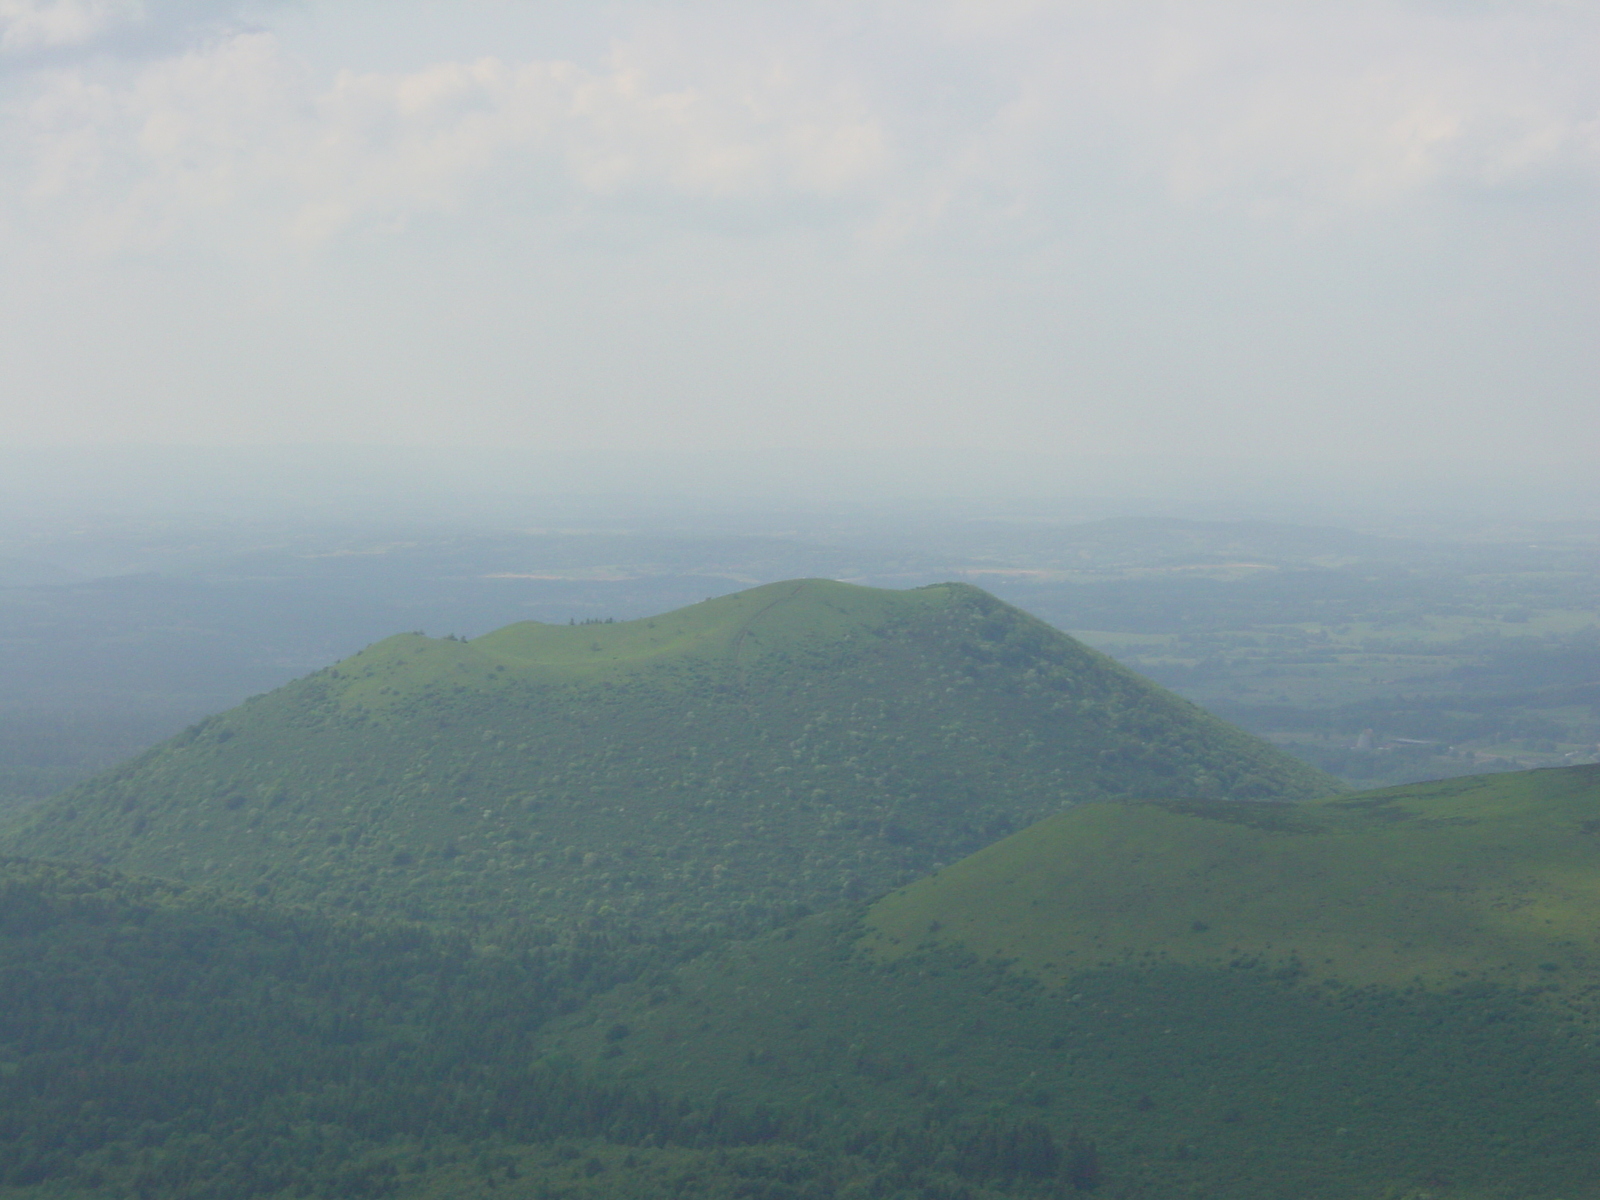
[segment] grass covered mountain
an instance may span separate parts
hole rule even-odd
[[[227,886],[334,911],[392,914],[480,930],[538,920],[636,936],[702,939],[760,930],[803,910],[875,894],[940,867],[1072,803],[1149,794],[1198,801],[1299,798],[1336,791],[1335,781],[1208,715],[1050,627],[970,586],[950,584],[900,592],[809,579],[751,589],[651,619],[564,626],[524,622],[467,642],[405,634],[215,718],[42,806],[4,840],[9,852]]]
[[[622,986],[552,1035],[574,1060],[633,1086],[662,1085],[786,1111],[824,1110],[839,1123],[957,1119],[1029,1120],[1093,1146],[1104,1194],[1152,1200],[1171,1196],[1551,1200],[1592,1195],[1600,1167],[1600,927],[1600,765],[1448,780],[1301,804],[1095,803],[1050,818],[852,914],[828,914],[686,965],[671,977]]]

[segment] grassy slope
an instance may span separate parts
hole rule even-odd
[[[1317,794],[1332,781],[1118,667],[1115,663],[976,589],[954,584],[900,593],[814,580],[771,585],[638,622],[581,626],[516,625],[468,643],[402,634],[330,669],[233,710],[44,806],[8,838],[8,849],[31,856],[98,860],[132,871],[221,883],[292,901],[487,928],[512,920],[586,925],[628,936],[709,938],[764,928],[806,906],[821,907],[904,883],[1074,801],[1143,793],[1206,798]]]
[[[940,1113],[1039,1116],[1062,1135],[1076,1128],[1100,1142],[1111,1193],[1135,1197],[1499,1197],[1546,1200],[1592,1195],[1597,1160],[1595,962],[1583,914],[1600,881],[1600,855],[1583,823],[1600,818],[1596,770],[1578,768],[1410,787],[1293,809],[1222,813],[1223,821],[1149,805],[1084,808],[1018,835],[874,905],[861,921],[823,918],[687,966],[670,985],[627,986],[563,1028],[558,1039],[574,1055],[620,1077],[799,1107],[821,1104],[845,1123]]]
[[[981,956],[1013,959],[1017,968],[1056,981],[1089,966],[1149,958],[1203,966],[1250,958],[1297,966],[1309,979],[1403,986],[1415,980],[1437,986],[1468,977],[1527,987],[1562,979],[1569,997],[1600,978],[1600,765],[1444,780],[1294,806],[1107,804],[1085,806],[1057,815],[882,901],[868,919],[881,952],[892,958],[926,942],[958,943]]]

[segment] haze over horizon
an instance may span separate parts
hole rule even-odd
[[[501,488],[523,458],[545,492],[668,492],[706,497],[1061,496],[1288,495],[1386,480],[1418,497],[1436,485],[1477,504],[1594,516],[1596,198],[1600,188],[1600,9],[1572,4],[1381,0],[1347,7],[1249,3],[655,3],[226,3],[207,0],[6,0],[0,8],[0,352],[7,364],[1,442],[11,494],[79,492],[125,476],[124,495],[175,489],[349,494],[365,472],[390,490],[420,461],[438,493]]]

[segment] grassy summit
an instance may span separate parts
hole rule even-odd
[[[480,928],[540,921],[645,937],[713,938],[763,928],[794,913],[880,892],[967,854],[1074,802],[1153,794],[1197,800],[1303,797],[1335,790],[1334,781],[1197,709],[1048,626],[964,584],[897,592],[809,579],[761,587],[646,620],[577,626],[515,625],[469,642],[404,634],[218,717],[45,805],[6,840],[10,851],[250,889],[262,896]]]

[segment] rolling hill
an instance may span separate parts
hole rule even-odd
[[[331,911],[396,915],[509,936],[505,926],[581,927],[612,939],[706,943],[903,884],[1074,803],[1150,794],[1197,801],[1301,798],[1336,791],[1336,782],[1182,701],[1046,625],[968,585],[944,585],[898,592],[809,579],[757,588],[644,620],[561,626],[524,622],[467,642],[405,634],[219,716],[42,806],[3,839],[8,852],[220,885]]]
[[[1086,805],[1058,815],[879,903],[869,919],[875,951],[890,959],[927,944],[953,944],[1059,983],[1084,969],[1150,959],[1213,968],[1247,960],[1316,985],[1451,987],[1466,979],[1542,992],[1588,1009],[1600,971],[1600,766],[1458,778],[1294,805],[1159,803]]]
[[[1455,779],[1299,804],[1095,803],[1052,817],[852,914],[823,915],[606,996],[551,1036],[576,1059],[616,1079],[830,1114],[840,1123],[977,1116],[1039,1120],[1056,1133],[1096,1143],[1107,1193],[1127,1197],[1385,1197],[1550,1200],[1592,1195],[1600,1156],[1600,1005],[1600,766]]]

